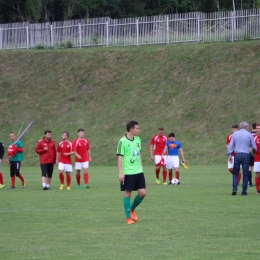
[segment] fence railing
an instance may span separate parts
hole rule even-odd
[[[199,12],[145,17],[118,19],[110,19],[109,17],[86,19],[59,22],[35,24],[23,23],[0,24],[0,49],[28,48],[33,48],[37,47],[48,48],[75,47],[96,46],[100,45],[105,46],[118,46],[154,44],[166,44],[188,42],[209,42],[232,41],[248,39],[256,39],[260,38],[260,9],[252,9],[248,10],[228,11],[223,12],[209,13],[208,14]]]

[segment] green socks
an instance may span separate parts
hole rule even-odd
[[[124,202],[123,200],[125,213],[126,214],[126,218],[130,218],[130,198],[124,197]]]
[[[133,210],[134,211],[137,206],[142,202],[143,198],[142,198],[138,195],[137,195],[134,200],[131,206],[131,210]]]

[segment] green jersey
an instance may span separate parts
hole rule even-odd
[[[15,154],[14,157],[10,158],[10,161],[23,161],[23,153],[21,152],[19,152]],[[20,141],[22,140],[18,140],[16,144],[17,149],[18,148],[22,148],[23,146],[22,142]],[[10,142],[9,145],[12,145],[13,143],[14,142]]]
[[[123,137],[119,140],[117,148],[117,154],[118,156],[122,155],[122,167],[123,173],[124,175],[128,175],[137,174],[143,172],[140,154],[141,150],[141,141],[139,137],[135,135],[133,140],[128,139],[125,135],[124,137]]]

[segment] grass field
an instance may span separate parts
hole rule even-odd
[[[91,188],[87,190],[76,190],[75,172],[72,176],[72,191],[60,191],[57,170],[54,175],[50,191],[42,191],[39,167],[22,167],[22,171],[27,181],[27,187],[22,189],[18,178],[15,191],[8,189],[10,183],[7,168],[3,168],[6,187],[0,190],[0,199],[1,203],[0,212],[1,225],[0,248],[0,259],[130,259],[190,259],[194,260],[211,259],[256,259],[260,256],[259,241],[259,196],[256,195],[255,188],[248,188],[248,196],[240,196],[241,185],[237,196],[231,196],[231,176],[228,172],[225,164],[219,165],[189,166],[189,171],[181,168],[180,175],[181,184],[177,186],[167,186],[155,184],[153,166],[145,166],[145,172],[147,184],[147,196],[143,202],[136,210],[139,220],[135,225],[125,225],[125,217],[123,209],[123,194],[119,190],[117,167],[100,167],[96,166],[90,168],[90,180]]]
[[[58,142],[63,131],[69,131],[71,139],[77,137],[77,128],[84,128],[90,141],[93,158],[93,165],[114,165],[115,148],[119,139],[125,132],[125,124],[133,119],[139,122],[143,151],[144,164],[149,164],[149,143],[151,136],[157,132],[158,127],[163,126],[166,134],[173,131],[182,143],[186,158],[190,164],[219,164],[226,160],[225,138],[230,134],[231,125],[245,120],[251,123],[260,120],[258,111],[260,74],[259,70],[260,56],[260,41],[243,41],[234,43],[190,44],[159,45],[136,47],[108,47],[55,50],[0,50],[0,106],[1,110],[0,131],[0,138],[7,146],[10,131],[17,132],[22,122],[34,121],[34,125],[23,138],[25,153],[24,166],[38,166],[38,157],[34,151],[35,144],[43,135],[44,130],[48,129],[52,130],[54,139]]]

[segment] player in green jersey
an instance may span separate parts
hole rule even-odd
[[[22,182],[22,187],[23,189],[26,185],[26,183],[20,171],[21,162],[23,161],[23,151],[24,151],[22,142],[19,139],[15,144],[16,138],[16,136],[14,132],[11,132],[10,135],[10,141],[8,150],[9,162],[10,170],[11,184],[10,188],[13,189],[15,188],[15,176],[19,177]]]
[[[141,152],[141,141],[138,136],[139,130],[138,122],[134,121],[129,121],[126,126],[127,134],[119,140],[117,148],[118,167],[119,173],[119,180],[121,184],[121,191],[124,191],[124,208],[126,216],[126,224],[134,224],[138,219],[135,213],[135,209],[142,201],[146,194],[146,185],[143,170]],[[131,195],[133,190],[137,190],[138,192],[132,204],[130,202]]]

